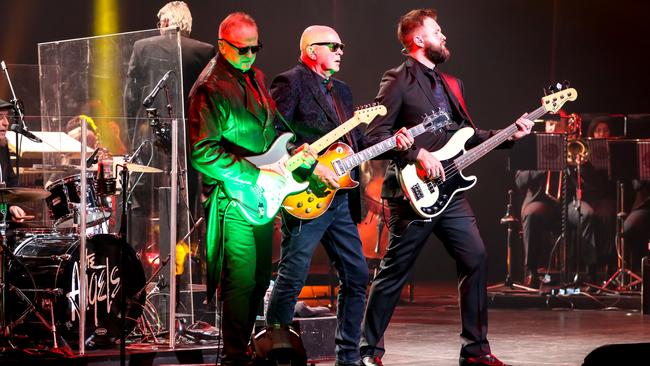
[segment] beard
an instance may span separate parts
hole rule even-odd
[[[448,60],[450,56],[450,51],[444,46],[435,47],[429,43],[425,49],[425,57],[435,64],[441,64]]]

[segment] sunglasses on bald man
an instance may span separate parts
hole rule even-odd
[[[237,50],[239,55],[246,55],[249,51],[253,54],[255,54],[261,50],[263,46],[261,42],[254,46],[239,47],[235,45],[226,39],[221,38],[217,40],[219,41],[223,41],[232,47]]]
[[[343,51],[345,46],[343,43],[333,42],[318,42],[310,44],[310,46],[316,45],[327,46],[331,52],[336,52],[340,49],[342,51]]]

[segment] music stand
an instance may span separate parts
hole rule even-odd
[[[625,262],[625,251],[624,222],[627,215],[624,209],[624,186],[623,181],[635,179],[642,180],[650,180],[650,171],[644,161],[644,157],[650,150],[650,140],[613,140],[608,142],[610,154],[609,167],[609,178],[617,180],[617,200],[616,231],[615,242],[617,254],[617,270],[605,283],[600,289],[607,290],[609,286],[614,286],[614,291],[631,291],[631,288],[642,283],[642,278],[626,267]]]
[[[529,170],[553,172],[559,172],[559,174],[568,176],[567,153],[567,149],[568,135],[564,133],[551,133],[533,132],[517,142],[509,152],[508,167],[509,171],[524,170]],[[569,266],[567,254],[568,250],[568,212],[567,191],[566,184],[568,177],[561,177],[561,184],[560,204],[561,208],[561,229],[549,256],[551,256],[558,245],[562,251],[560,260],[562,268],[560,268],[561,282],[566,285],[569,275]],[[547,276],[550,269],[547,268]]]

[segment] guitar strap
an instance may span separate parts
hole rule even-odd
[[[464,113],[472,127],[476,128],[468,112],[465,101],[460,88],[460,84],[458,79],[448,74],[442,72],[438,72],[441,78],[448,87],[450,92],[451,92],[459,103],[462,111]]]

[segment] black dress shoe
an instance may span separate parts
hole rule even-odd
[[[364,366],[383,366],[383,365],[379,357],[364,356],[362,359],[361,365]]]
[[[334,365],[335,366],[363,366],[361,362],[359,362],[361,361],[352,363],[336,361]]]
[[[501,361],[495,356],[491,354],[481,356],[477,357],[465,357],[461,356],[459,360],[459,366],[467,366],[471,365],[480,366],[509,366]]]

